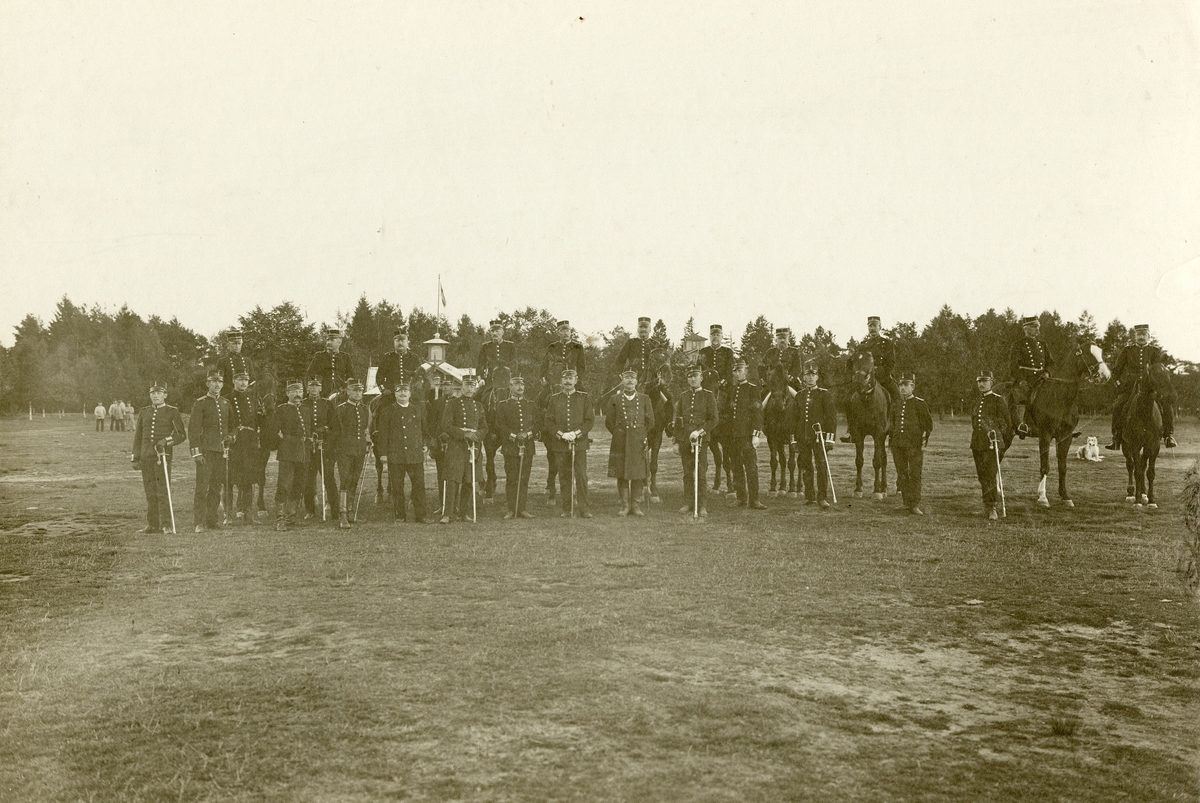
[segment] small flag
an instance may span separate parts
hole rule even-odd
[[[439,277],[438,283],[438,287],[439,295],[442,306],[447,306],[447,302],[444,293]]]

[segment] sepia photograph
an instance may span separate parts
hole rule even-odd
[[[11,2],[0,4],[0,753],[0,801],[83,801],[1079,801],[1200,801],[1200,5],[1192,0],[702,2],[435,2]]]

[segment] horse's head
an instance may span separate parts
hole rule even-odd
[[[862,351],[854,354],[851,358],[851,368],[855,387],[860,391],[869,389],[874,384],[874,364],[873,355],[868,351]]]
[[[719,386],[720,380],[720,375],[715,369],[706,369],[702,375],[701,386],[705,389],[712,391],[716,391]]]

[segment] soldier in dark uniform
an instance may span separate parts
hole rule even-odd
[[[535,518],[527,509],[528,486],[531,469],[536,450],[536,434],[541,431],[541,415],[538,404],[525,397],[525,384],[523,376],[515,375],[510,378],[509,397],[497,405],[496,412],[496,425],[500,439],[505,466],[505,488],[507,508],[504,518]]]
[[[932,420],[927,403],[914,395],[915,373],[907,372],[901,374],[898,384],[899,400],[891,406],[888,432],[897,476],[897,486],[905,506],[913,515],[923,515],[920,505],[922,493],[923,449],[927,444],[932,430]]]
[[[893,376],[895,361],[895,344],[893,340],[882,334],[881,321],[880,316],[868,316],[868,335],[856,348],[854,354],[869,352],[873,359],[875,379],[887,392],[893,401],[898,397],[898,389]],[[852,379],[854,371],[853,354],[847,364],[848,377]]]
[[[355,499],[348,496],[357,492],[361,477],[366,451],[370,444],[368,430],[370,419],[368,407],[363,401],[363,384],[358,378],[350,378],[346,385],[347,400],[338,405],[335,411],[331,428],[333,443],[327,445],[327,450],[331,447],[338,470],[340,485],[339,505],[340,509],[339,524],[340,529],[349,529],[353,520],[353,506]]]
[[[474,397],[477,387],[477,377],[468,371],[463,377],[462,396],[449,399],[442,415],[441,428],[448,438],[446,457],[446,502],[440,522],[447,525],[452,519],[464,520],[468,507],[474,510],[473,501],[468,504],[478,492],[476,485],[484,473],[480,460],[483,454],[482,445],[487,432],[487,424],[484,408]],[[469,487],[469,497],[465,487]]]
[[[608,475],[617,479],[621,507],[618,516],[628,515],[643,516],[640,504],[644,484],[649,474],[648,435],[654,424],[653,410],[649,397],[637,391],[638,373],[631,369],[621,373],[622,386],[605,404],[605,424],[612,436],[608,467]]]
[[[706,482],[707,452],[704,442],[711,437],[719,422],[719,416],[716,396],[712,392],[701,387],[703,368],[698,364],[689,367],[687,375],[688,389],[681,393],[675,405],[674,435],[683,466],[685,505],[680,509],[680,513],[695,513],[693,506],[698,494],[699,504],[698,516],[707,517],[706,503],[708,491]],[[699,474],[696,473],[696,452],[699,448]]]
[[[408,331],[402,327],[395,330],[393,338],[394,350],[383,355],[376,373],[376,384],[381,392],[380,407],[389,404],[394,400],[394,388],[398,382],[403,382],[410,387],[411,398],[418,403],[426,402],[425,376],[422,366],[422,359],[414,352],[410,350]]]
[[[801,471],[806,504],[816,503],[824,510],[831,506],[828,500],[829,478],[826,453],[833,448],[837,422],[836,406],[831,391],[818,386],[818,366],[816,360],[808,360],[803,366],[801,387],[792,401],[787,413],[796,445],[797,455],[797,464]]]
[[[731,386],[733,382],[733,367],[735,356],[732,348],[723,344],[723,329],[721,325],[715,324],[710,326],[710,345],[703,347],[699,352],[699,362],[706,371],[714,371],[719,381],[722,386]]]
[[[208,393],[194,403],[189,421],[188,438],[196,468],[194,503],[195,533],[219,527],[218,513],[224,484],[227,477],[227,452],[233,441],[232,428],[232,412],[230,402],[220,395],[223,384],[220,372],[215,369],[208,372],[207,383]],[[232,507],[226,499],[226,510]]]
[[[1040,325],[1037,316],[1027,316],[1020,319],[1024,335],[1012,346],[1010,357],[1010,369],[1012,384],[1011,392],[1013,404],[1015,408],[1013,418],[1017,425],[1016,432],[1023,439],[1032,432],[1026,420],[1026,407],[1032,400],[1042,382],[1049,378],[1049,369],[1053,366],[1054,362],[1048,347],[1043,340],[1039,339]]]
[[[730,393],[727,414],[730,425],[728,447],[730,451],[734,472],[733,476],[738,506],[759,510],[767,508],[759,500],[757,453],[754,443],[755,436],[761,436],[762,424],[762,406],[760,388],[747,380],[748,367],[744,359],[738,358],[733,364],[733,387]]]
[[[165,385],[154,381],[149,390],[151,404],[141,409],[136,423],[131,458],[131,462],[141,471],[147,504],[147,525],[142,533],[172,532],[167,483],[173,446],[184,443],[187,439],[184,423],[178,409],[165,403],[167,393]]]
[[[567,368],[562,372],[563,390],[549,398],[545,415],[545,428],[549,434],[548,450],[555,452],[561,493],[562,517],[570,517],[572,513],[571,501],[572,495],[571,480],[574,479],[574,504],[582,518],[592,518],[588,503],[587,450],[590,443],[589,433],[594,421],[593,405],[588,393],[576,390],[577,375],[575,369]],[[572,464],[572,450],[575,454]]]
[[[617,357],[616,366],[618,373],[633,369],[643,381],[649,380],[656,366],[653,365],[653,352],[658,346],[651,338],[651,318],[643,316],[638,318],[637,336],[629,339],[622,348]]]
[[[1005,452],[1011,443],[1014,433],[1013,422],[1010,410],[1004,398],[992,391],[994,377],[991,371],[984,370],[979,373],[976,380],[979,393],[972,404],[972,431],[970,443],[981,488],[985,513],[990,521],[998,519],[997,506],[999,501],[998,476],[998,458],[1001,462]],[[993,434],[997,441],[993,444],[992,439]]]
[[[328,440],[333,418],[333,405],[322,396],[323,388],[321,377],[311,376],[307,385],[308,395],[300,404],[300,410],[304,418],[305,430],[308,434],[310,453],[305,463],[307,472],[303,484],[303,497],[306,514],[305,519],[323,516],[323,510],[317,507],[320,491],[318,485],[323,475],[325,495],[334,517],[338,514],[338,503],[336,479],[334,475],[334,458],[332,443]]]
[[[250,360],[241,353],[243,344],[243,332],[239,329],[233,329],[226,333],[226,341],[227,351],[218,361],[217,368],[221,374],[223,382],[222,395],[229,396],[234,390],[234,379],[238,373],[245,373],[250,381],[254,381],[255,377]]]
[[[270,441],[277,445],[278,478],[275,499],[277,531],[285,531],[289,523],[294,521],[307,489],[308,466],[312,459],[313,430],[300,406],[304,388],[301,382],[293,381],[286,385],[287,402],[276,407],[271,419]]]
[[[412,401],[410,385],[398,379],[394,387],[395,403],[381,408],[374,437],[376,447],[387,466],[389,491],[392,497],[394,522],[407,521],[407,508],[404,490],[405,477],[407,477],[413,502],[414,522],[428,523],[424,482],[424,459],[427,449],[427,413],[420,404]]]
[[[234,389],[229,398],[231,413],[231,429],[235,440],[230,448],[229,485],[237,489],[237,497],[235,521],[240,520],[246,523],[257,524],[253,509],[254,485],[257,479],[259,455],[259,424],[256,404],[249,392],[249,375],[243,371],[234,375]]]
[[[350,356],[340,351],[343,340],[343,333],[337,329],[327,329],[325,333],[326,349],[313,355],[306,374],[320,378],[323,390],[332,401],[343,389],[346,382],[355,374]]]
[[[560,364],[573,370],[581,382],[585,373],[584,366],[584,352],[582,346],[573,334],[568,320],[560,320],[557,324],[558,339],[549,345],[542,366],[542,379],[548,383],[555,383],[559,381],[559,376],[552,374],[551,367],[555,364]]]
[[[1118,393],[1113,405],[1112,428],[1112,442],[1105,448],[1119,451],[1122,447],[1122,427],[1127,405],[1138,378],[1145,374],[1152,364],[1164,365],[1165,356],[1160,346],[1150,343],[1149,324],[1138,324],[1133,327],[1134,343],[1124,347],[1118,357],[1113,370],[1113,377],[1118,386]],[[1160,406],[1163,424],[1162,435],[1166,448],[1174,448],[1178,444],[1173,436],[1174,414],[1173,392],[1170,398],[1160,399]]]
[[[516,362],[516,348],[514,343],[504,339],[504,325],[497,320],[490,322],[489,331],[490,339],[480,347],[476,362],[477,369],[483,380],[489,384],[493,383],[493,372],[501,368],[512,369]],[[507,388],[502,388],[498,390],[507,390]]]
[[[801,386],[802,360],[799,348],[790,345],[790,328],[780,326],[775,333],[775,345],[768,349],[762,361],[760,368],[762,381],[767,384],[769,376],[779,375],[791,390],[788,394],[794,396]]]

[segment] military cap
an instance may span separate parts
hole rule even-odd
[[[786,327],[780,327],[775,330],[775,334],[776,338],[781,337],[786,337],[790,335],[790,328]]]
[[[1039,320],[1037,316],[1023,316],[1020,321],[1021,326],[1034,325],[1039,325]]]
[[[403,388],[407,389],[411,389],[410,382],[402,377],[399,377],[394,380],[393,385],[394,389],[399,389]]]
[[[881,323],[881,317],[873,314],[872,316],[868,316],[867,320],[868,324],[873,323]]]
[[[489,324],[489,330],[502,329],[505,327],[499,320],[492,320]]]
[[[156,380],[151,383],[149,390],[153,392],[157,391],[166,392],[167,389],[165,383]]]
[[[651,322],[651,318],[647,316],[642,316],[638,318],[638,323],[640,324],[644,323],[648,324]]]
[[[307,380],[307,385],[313,385],[322,386],[322,380],[320,376],[314,375]]]
[[[227,331],[226,336],[227,340],[241,340],[243,337],[243,332],[239,329],[235,328]]]
[[[303,383],[299,380],[292,380],[287,382],[286,386],[286,390],[290,392],[290,391],[294,390],[303,391]]]
[[[335,328],[326,328],[324,335],[326,339],[335,338],[340,338],[344,336],[342,330]]]
[[[244,379],[249,380],[249,373],[243,370],[244,371],[239,371],[233,375],[233,379]]]
[[[215,379],[223,381],[223,376],[221,370],[216,368],[212,368],[207,371],[206,376],[206,381]]]
[[[636,379],[637,377],[637,371],[632,369],[627,369],[627,370],[620,372],[619,376],[623,379],[631,376]]]
[[[721,333],[723,332],[723,327],[719,324],[710,325],[710,334]]]
[[[557,323],[557,327],[560,328],[569,327],[570,325],[568,320],[559,320]]]
[[[478,384],[478,377],[474,371],[470,369],[467,369],[462,376],[462,380],[464,384]]]
[[[524,378],[519,372],[515,372],[509,377],[510,384],[518,382],[524,383]]]
[[[994,375],[992,371],[984,369],[981,369],[978,373],[976,380],[977,382],[985,379],[990,381],[994,381]]]
[[[345,386],[347,390],[355,389],[362,390],[364,386],[362,381],[356,378],[352,378],[347,381]]]
[[[915,383],[915,373],[911,371],[907,371],[901,373],[899,377],[898,382],[910,382]]]
[[[733,361],[732,366],[733,369],[744,368],[749,367],[745,359],[740,356]]]
[[[561,376],[565,378],[569,376],[572,377],[577,377],[577,373],[575,369],[571,368],[565,368],[562,372]]]
[[[813,359],[804,361],[802,370],[804,374],[815,374],[819,373],[817,361]]]
[[[1136,324],[1133,328],[1133,332],[1149,332],[1149,324]]]
[[[393,335],[394,339],[398,337],[404,336],[408,336],[408,332],[404,325],[396,328]]]
[[[698,362],[689,366],[686,372],[688,376],[699,374],[702,375],[704,370],[702,366]]]

